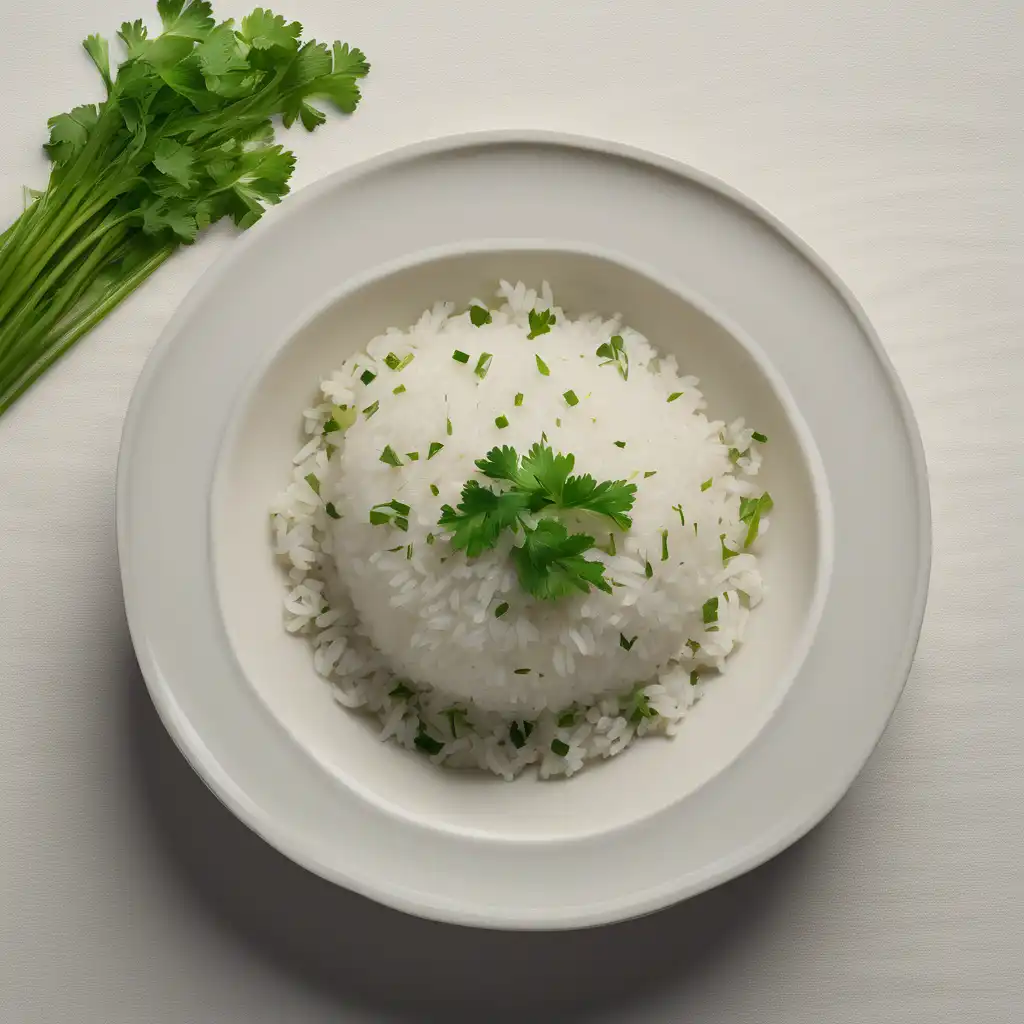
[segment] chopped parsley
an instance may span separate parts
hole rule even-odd
[[[388,368],[396,372],[404,369],[415,358],[414,354],[410,353],[401,358],[393,353],[388,353],[384,361]]]
[[[667,561],[669,557],[668,534],[668,530],[664,528],[661,532],[661,561]]]
[[[556,322],[556,318],[549,309],[544,311],[531,310],[529,314],[529,320],[530,332],[527,339],[532,340],[539,336],[550,332],[551,328]]]
[[[723,565],[727,564],[730,559],[737,556],[738,552],[730,549],[726,544],[725,541],[726,534],[722,533],[720,537],[721,544]]]
[[[649,699],[644,690],[646,684],[642,683],[636,686],[630,695],[626,705],[622,710],[623,714],[633,723],[638,723],[645,718],[650,719],[658,716],[658,712],[650,706]]]
[[[403,466],[403,464],[401,460],[390,445],[386,445],[381,454],[378,460],[395,468]]]
[[[701,644],[693,639],[691,639],[686,642],[686,646],[689,648],[693,655],[697,654],[701,648]]]
[[[527,737],[524,733],[518,722],[513,722],[509,730],[509,737],[511,742],[516,749],[520,749],[525,745]]]
[[[399,681],[395,687],[391,690],[389,695],[394,698],[406,700],[413,697],[415,695],[414,691],[404,684],[403,682]]]
[[[430,460],[444,448],[444,444],[434,441],[436,442],[431,442],[428,448],[427,460]]]
[[[752,439],[760,443],[768,443],[768,437],[762,433],[756,431],[752,433]]]
[[[350,409],[346,406],[333,406],[331,415],[325,423],[323,430],[324,434],[327,434],[339,431],[344,431],[354,423],[357,417],[357,412],[354,408]]]
[[[483,352],[478,359],[477,363],[474,370],[475,375],[482,379],[486,377],[490,367],[493,357],[492,353]]]
[[[621,449],[625,449],[628,443],[624,441],[614,441],[613,444]]]
[[[562,740],[557,738],[552,741],[550,747],[551,751],[560,757],[564,757],[568,755],[570,751],[570,746]]]
[[[420,750],[431,756],[435,755],[441,752],[445,746],[444,742],[438,740],[430,736],[421,723],[420,730],[414,740],[414,745]]]
[[[522,667],[514,670],[514,674],[521,675],[530,674],[532,670],[527,667]]]
[[[453,427],[451,419],[447,417],[446,422],[446,432],[449,437],[453,434]]]
[[[435,535],[429,531],[426,536],[425,541],[428,546],[435,544]]]
[[[653,567],[648,559],[645,562],[645,576],[648,580],[653,577]]]
[[[537,368],[541,375],[546,376],[550,376],[550,371],[548,367],[538,354],[535,356]]]
[[[773,500],[767,492],[755,499],[741,498],[740,503],[740,520],[748,524],[748,531],[744,543],[744,547],[749,547],[757,538],[762,514],[767,514],[773,507]]]
[[[524,397],[524,393],[517,393],[514,398],[514,403],[515,407],[520,407],[523,405]]]
[[[333,519],[340,519],[341,517],[333,503],[327,501],[326,508],[327,515]]]
[[[638,638],[636,635],[631,639],[628,640],[620,631],[619,646],[629,653]]]
[[[318,478],[315,474],[311,473],[305,476],[305,480],[316,495],[320,496],[320,482]]]
[[[571,407],[575,407],[580,402],[574,391],[570,389],[563,393],[563,397],[568,405]]]
[[[503,429],[508,427],[509,422],[506,416],[502,414],[495,418],[495,424],[498,429]]]
[[[657,471],[645,471],[643,475],[645,480],[646,479],[650,478],[657,474]]]
[[[452,355],[452,359],[463,364],[468,364],[470,358],[468,354],[460,350],[455,350]]]
[[[568,709],[560,714],[557,719],[557,726],[560,728],[570,728],[576,723],[577,712],[573,709]]]
[[[420,456],[419,451],[414,451],[405,453],[408,460],[414,462],[419,460]]]
[[[668,396],[667,401],[668,403],[672,403],[682,396],[685,392],[673,392]]]
[[[681,503],[676,505],[672,506],[672,510],[677,512],[680,518],[681,526],[685,526],[685,518]]]
[[[435,484],[431,484],[430,489],[433,496],[439,496],[439,488]]]
[[[361,411],[367,420],[373,416],[379,410],[379,401],[376,400]]]
[[[699,671],[695,669],[690,672],[690,682],[691,686],[696,686],[699,681]]]
[[[713,478],[709,478],[701,484],[700,488],[701,492],[705,492],[710,489],[713,484]]]
[[[394,388],[392,392],[395,396],[406,392],[406,386],[403,384]]]
[[[623,338],[619,335],[614,335],[605,343],[597,348],[596,355],[604,360],[600,366],[615,365],[624,380],[628,380],[629,363],[628,356],[625,351]]]
[[[367,368],[360,376],[360,379],[363,384],[367,386],[375,380],[377,375]]]
[[[503,602],[497,606],[494,612],[494,618],[501,618],[509,609],[509,605],[507,602]]]
[[[717,622],[718,616],[719,598],[715,596],[706,601],[702,607],[702,620],[705,625]]]
[[[476,327],[481,327],[492,322],[492,315],[490,311],[484,307],[477,305],[471,305],[469,312],[471,323]]]

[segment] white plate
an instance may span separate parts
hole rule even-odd
[[[654,156],[590,140],[520,131],[441,140],[376,159],[306,189],[245,237],[191,295],[165,332],[141,377],[126,420],[118,479],[118,538],[128,619],[144,675],[165,725],[196,770],[235,814],[289,857],[325,877],[408,912],[492,927],[558,928],[600,923],[647,912],[720,883],[772,856],[812,827],[840,798],[877,742],[905,682],[924,610],[930,545],[927,489],[922,448],[906,401],[871,328],[853,299],[811,251],[752,203],[702,174]],[[267,401],[333,367],[308,356],[328,297],[414,270],[425,289],[424,252],[497,251],[519,267],[538,267],[557,249],[552,275],[607,252],[711,312],[753,357],[772,392],[791,456],[819,478],[814,438],[828,484],[810,488],[806,573],[782,584],[806,622],[789,624],[788,659],[765,670],[764,692],[756,705],[736,697],[737,725],[730,728],[729,694],[753,692],[740,670],[700,721],[695,715],[672,743],[645,742],[614,761],[565,784],[457,782],[392,748],[374,744],[311,675],[301,643],[285,638],[272,609],[278,596],[260,530],[270,455],[295,443],[283,425],[292,401]],[[647,308],[610,293],[607,300],[634,320]],[[261,409],[267,413],[265,445],[251,442]],[[369,340],[351,319],[354,346]],[[799,530],[780,538],[800,551]],[[757,680],[750,656],[745,677]]]

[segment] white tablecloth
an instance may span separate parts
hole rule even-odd
[[[5,1024],[226,1024],[535,1019],[567,1021],[991,1024],[1024,1020],[1024,626],[1024,203],[1024,14],[1016,0],[863,0],[859,4],[774,0],[689,4],[650,0],[520,0],[372,3],[283,0],[281,8],[319,38],[341,36],[364,47],[374,64],[363,108],[347,124],[337,117],[312,137],[293,130],[298,186],[360,158],[427,136],[497,126],[534,126],[601,135],[673,155],[728,180],[779,215],[834,265],[864,303],[907,386],[928,449],[934,506],[935,558],[928,614],[910,686],[880,747],[845,800],[817,831],[772,863],[723,889],[647,920],[585,933],[535,936],[476,933],[403,918],[303,874],[247,832],[204,789],[166,738],[147,699],[124,625],[114,541],[113,486],[121,420],[135,379],[170,311],[232,240],[225,229],[178,256],[0,421],[0,1014]],[[0,9],[0,93],[4,100],[0,214],[15,215],[22,185],[42,183],[45,118],[100,94],[78,41],[141,15],[156,19],[143,0],[39,0]],[[232,0],[219,13],[246,13]]]

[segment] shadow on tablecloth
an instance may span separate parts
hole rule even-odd
[[[609,1016],[625,1019],[665,991],[697,983],[747,941],[759,917],[779,914],[781,904],[799,895],[799,874],[815,841],[813,834],[754,872],[680,905],[639,920],[594,929],[551,933],[498,932],[431,923],[394,911],[324,881],[289,861],[235,819],[193,773],[162,727],[134,660],[126,691],[131,768],[140,799],[171,869],[197,904],[195,910],[296,984],[314,987],[373,1020],[470,1022],[593,1021]]]

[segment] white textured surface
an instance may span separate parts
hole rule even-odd
[[[931,599],[915,670],[890,730],[852,792],[816,832],[774,862],[719,891],[644,921],[586,933],[547,936],[479,934],[402,918],[304,875],[247,833],[202,789],[164,735],[147,701],[123,624],[113,538],[113,477],[121,420],[133,382],[168,313],[229,241],[225,231],[175,260],[0,422],[0,698],[0,1019],[10,1023],[143,1024],[513,1019],[513,1013],[557,1009],[560,1021],[997,1023],[1019,1020],[1024,1000],[1024,770],[1022,543],[1018,512],[1024,504],[1024,268],[1022,15],[1018,4],[954,0],[813,4],[800,0],[674,6],[661,0],[341,5],[321,0],[283,5],[319,37],[341,34],[366,49],[375,66],[359,116],[292,141],[300,156],[297,185],[366,155],[432,134],[520,124],[602,135],[665,152],[721,176],[760,201],[806,238],[854,288],[886,343],[918,414],[932,473],[935,551]],[[20,184],[41,181],[44,119],[96,92],[78,40],[146,12],[139,0],[44,1],[0,12],[0,80],[5,98],[0,211],[15,214]]]

